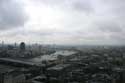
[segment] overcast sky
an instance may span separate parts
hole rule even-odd
[[[0,41],[5,41],[6,43],[10,43],[19,42],[23,41],[27,43],[35,43],[48,44],[52,44],[81,45],[81,44],[86,45],[93,45],[98,44],[105,45],[103,44],[114,45],[121,45],[125,44],[125,0],[0,0]]]

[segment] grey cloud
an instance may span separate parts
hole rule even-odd
[[[125,35],[125,34],[120,35],[119,34],[115,35],[117,34],[113,34],[112,33],[111,38],[119,41],[120,39],[121,43],[123,41],[124,43],[125,39],[123,36],[124,35]],[[122,40],[122,41],[121,42],[121,40]]]
[[[97,29],[103,32],[109,32],[107,33],[114,32],[122,32],[122,28],[119,26],[121,25],[112,21],[101,21],[97,23]]]
[[[125,33],[124,28],[125,10],[124,12],[125,6],[125,1],[123,0],[27,0],[29,5],[39,7],[38,9],[43,6],[51,9],[51,7],[53,12],[56,8],[59,8],[55,11],[58,11],[58,9],[65,14],[64,15],[64,16],[61,22],[62,22],[57,30],[48,30],[51,28],[47,28],[44,30],[43,28],[47,27],[40,28],[39,32],[38,30],[35,31],[31,29],[37,27],[39,27],[43,25],[41,24],[37,26],[31,26],[29,30],[26,31],[25,29],[26,25],[23,30],[18,30],[16,29],[14,33],[13,29],[11,33],[7,32],[3,34],[0,35],[2,37],[10,38],[17,37],[17,38],[20,37],[19,39],[23,38],[27,40],[28,36],[32,41],[31,42],[35,40],[41,41],[41,40],[45,41],[45,42],[50,40],[52,41],[57,40],[57,43],[65,43],[69,43],[73,41],[71,40],[75,40],[76,44],[81,43],[86,41],[89,44],[102,44],[100,43],[112,44],[114,41],[114,44],[125,44],[125,39],[124,37]],[[27,16],[26,15],[21,4],[15,1],[20,1],[18,0],[0,0],[0,30],[12,28],[22,26],[25,24]],[[62,40],[60,40],[65,38],[66,38],[69,40],[62,42]],[[37,10],[39,11],[43,11],[42,10],[42,7],[41,10]],[[88,14],[92,13],[91,14],[91,15]],[[79,31],[81,32],[76,32]],[[84,14],[85,12],[85,16]]]
[[[125,1],[123,0],[102,0],[102,3],[109,6],[110,12],[114,15],[119,16],[117,17],[122,17],[122,19],[124,15],[125,17],[125,10],[124,12],[125,8]]]
[[[94,11],[94,7],[93,9],[92,4],[90,0],[75,0],[72,5],[73,8],[78,11],[84,11],[88,13],[93,12]]]
[[[123,32],[122,32],[118,34],[113,34],[113,32],[110,36],[110,40],[114,41],[118,44],[123,45],[125,44],[124,41],[125,43],[125,36],[124,38],[125,33]]]
[[[22,5],[15,0],[0,0],[0,30],[3,30],[12,28],[16,28],[24,25],[27,19],[27,16],[23,9]]]
[[[38,1],[34,0],[34,2],[39,2],[37,3],[42,2],[40,3],[45,4],[49,6],[60,7],[65,10],[68,10],[75,11],[73,10],[78,11],[82,11],[88,13],[95,11],[94,10],[91,3],[91,0],[36,0]]]

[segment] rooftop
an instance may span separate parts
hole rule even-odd
[[[61,70],[70,66],[70,64],[61,64],[57,65],[53,67],[48,68],[48,70]]]
[[[16,68],[10,66],[0,65],[0,73],[2,73],[11,72],[15,70]]]

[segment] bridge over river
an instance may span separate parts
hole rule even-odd
[[[44,65],[40,64],[26,60],[28,61],[25,60],[22,60],[9,58],[0,58],[0,63],[12,65],[19,66],[37,66],[42,67]]]

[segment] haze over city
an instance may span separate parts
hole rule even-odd
[[[125,31],[124,27],[125,27],[124,21],[125,13],[124,8],[125,10],[125,1],[123,0],[0,0],[0,40],[5,42],[6,43],[20,42],[23,41],[27,43],[35,43],[50,44],[54,44],[79,45],[97,45],[95,44],[101,45],[105,45],[103,44],[110,45],[121,45],[125,44],[125,39],[124,34],[125,36]]]
[[[125,36],[124,38],[125,32],[125,0],[0,0],[0,83],[125,83]]]

